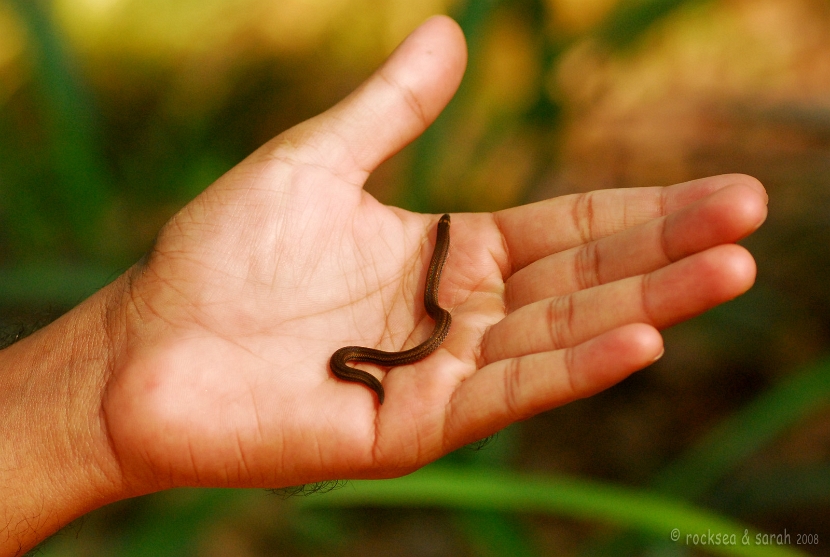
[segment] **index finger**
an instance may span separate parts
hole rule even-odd
[[[729,185],[742,184],[757,190],[767,196],[763,187],[754,177],[738,174],[728,174],[695,180],[665,187],[631,188],[594,191],[563,196],[497,212],[494,217],[503,237],[510,259],[510,274],[543,257],[595,240],[605,237],[674,212]]]

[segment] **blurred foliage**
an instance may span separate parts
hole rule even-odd
[[[69,308],[139,259],[167,218],[269,137],[331,106],[363,80],[411,29],[431,13],[450,13],[464,28],[470,51],[467,75],[450,106],[421,138],[377,169],[366,188],[384,202],[431,212],[491,210],[537,199],[598,188],[663,185],[721,172],[745,172],[759,177],[770,192],[770,218],[746,243],[759,263],[758,284],[748,295],[666,332],[667,354],[658,364],[612,389],[512,427],[481,451],[461,450],[408,479],[353,483],[327,494],[285,501],[261,491],[177,490],[111,505],[87,516],[75,536],[70,528],[40,548],[44,555],[632,555],[763,554],[759,548],[693,547],[668,540],[672,524],[685,533],[719,527],[819,535],[818,546],[766,547],[770,554],[826,554],[830,531],[830,211],[830,5],[822,0],[290,0],[53,0],[0,0],[0,327],[12,338],[51,308]]]

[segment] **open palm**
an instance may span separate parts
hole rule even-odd
[[[450,253],[440,285],[439,302],[454,316],[450,333],[439,350],[418,363],[389,370],[360,365],[383,380],[387,401],[381,406],[367,387],[335,378],[327,366],[330,355],[345,344],[395,351],[416,346],[434,327],[422,304],[426,270],[435,240],[437,216],[417,214],[382,205],[362,190],[363,181],[377,165],[423,131],[449,100],[466,64],[463,38],[452,20],[435,17],[414,33],[373,77],[339,105],[275,138],[214,184],[166,224],[149,256],[133,269],[125,328],[129,342],[108,383],[103,408],[109,438],[127,481],[136,493],[177,485],[283,486],[326,479],[401,475],[515,421],[606,388],[658,358],[663,351],[658,329],[694,315],[745,291],[754,281],[754,261],[744,249],[731,244],[758,227],[766,215],[764,188],[748,177],[724,176],[663,188],[609,191],[570,196],[495,213],[452,215]]]

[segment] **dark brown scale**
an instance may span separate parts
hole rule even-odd
[[[410,364],[424,359],[440,346],[448,334],[451,323],[451,316],[448,311],[440,307],[437,300],[440,277],[448,254],[449,240],[450,214],[445,214],[440,218],[437,228],[436,243],[427,274],[424,295],[424,303],[427,314],[435,321],[435,328],[428,339],[414,348],[397,352],[389,352],[363,347],[349,346],[338,349],[330,358],[330,367],[335,376],[344,380],[363,383],[376,392],[380,405],[384,400],[384,390],[379,380],[369,373],[346,365],[348,361],[366,362],[388,367]]]

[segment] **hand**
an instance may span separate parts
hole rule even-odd
[[[202,193],[163,227],[151,252],[121,279],[51,326],[0,354],[9,373],[0,403],[19,406],[23,391],[30,401],[11,436],[38,479],[6,497],[18,506],[53,510],[35,535],[11,506],[0,509],[17,528],[10,538],[25,548],[74,517],[108,501],[179,485],[279,487],[335,478],[376,478],[403,475],[454,449],[542,411],[600,391],[659,358],[663,348],[658,329],[700,313],[747,290],[754,280],[755,263],[747,251],[733,243],[756,229],[766,216],[766,195],[760,183],[746,176],[721,176],[663,188],[613,190],[564,197],[492,214],[453,214],[450,251],[439,288],[439,302],[453,314],[452,328],[440,349],[421,362],[385,371],[361,365],[382,379],[387,398],[383,406],[365,385],[338,380],[327,367],[332,352],[348,344],[395,351],[419,344],[434,326],[422,307],[424,277],[438,218],[384,206],[360,189],[371,170],[423,131],[450,99],[460,81],[466,59],[463,35],[453,21],[439,16],[416,30],[369,80],[336,107],[276,137]],[[71,476],[58,491],[48,481]],[[47,345],[59,356],[38,358]],[[10,467],[13,477],[28,469]]]
[[[381,205],[360,188],[368,175],[378,164],[420,133],[444,106],[461,78],[465,58],[462,34],[452,21],[437,17],[418,29],[371,79],[334,109],[277,137],[205,191],[163,229],[148,260],[134,270],[126,322],[130,342],[107,387],[103,410],[114,450],[130,484],[142,491],[180,485],[282,486],[326,479],[401,475],[512,422],[606,388],[658,358],[663,346],[657,330],[746,291],[755,277],[752,256],[731,243],[755,229],[766,215],[763,188],[747,177],[722,177],[661,189],[618,190],[566,197],[495,214],[453,215],[450,253],[439,291],[440,304],[453,312],[453,326],[442,348],[422,362],[385,371],[363,366],[382,378],[388,401],[381,407],[371,389],[335,378],[327,367],[330,354],[343,345],[363,345],[396,352],[424,341],[434,326],[422,307],[424,276],[434,241],[436,218]]]

